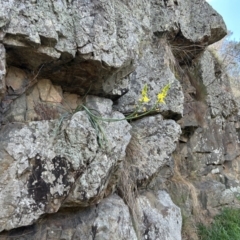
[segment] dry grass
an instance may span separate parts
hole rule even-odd
[[[123,165],[123,169],[120,175],[120,177],[118,187],[118,192],[119,190],[121,196],[129,208],[132,218],[135,231],[139,239],[140,235],[141,235],[139,227],[139,216],[138,209],[136,203],[136,198],[138,194],[137,187],[137,186],[134,180],[131,176],[131,174],[132,166],[126,162],[124,162]]]
[[[184,237],[184,239],[198,240],[197,229],[196,224],[199,222],[203,221],[203,219],[202,210],[199,202],[198,197],[197,191],[195,187],[186,177],[182,175],[180,171],[180,167],[182,164],[181,155],[177,154],[173,155],[175,162],[174,170],[174,174],[171,180],[173,182],[179,187],[177,188],[183,188],[187,187],[191,197],[192,211],[192,217],[188,218],[183,216],[183,226],[182,233]],[[179,207],[184,208],[184,205]]]
[[[118,191],[125,202],[128,206],[130,210],[132,217],[134,228],[137,235],[138,239],[141,239],[141,235],[139,227],[140,213],[139,215],[138,209],[136,203],[136,199],[138,195],[137,178],[137,172],[139,171],[139,167],[134,164],[133,159],[136,155],[138,151],[138,142],[137,140],[133,135],[131,141],[129,144],[126,151],[126,157],[124,161],[123,162],[122,170],[120,173],[120,177],[118,185]]]
[[[192,59],[196,58],[197,55],[205,49],[205,46],[194,44],[196,45],[189,45],[173,44],[172,42],[171,47],[173,54],[178,60],[181,64],[188,66],[192,65],[191,64]]]

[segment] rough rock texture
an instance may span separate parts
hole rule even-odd
[[[5,93],[6,89],[5,79],[6,71],[6,62],[5,49],[3,45],[1,43],[0,45],[0,100],[2,99],[2,95]]]
[[[49,79],[39,79],[35,85],[31,86],[32,84],[29,77],[25,72],[18,68],[14,67],[10,67],[7,75],[6,79],[8,90],[8,95],[3,99],[0,107],[0,111],[3,113],[0,117],[1,124],[5,124],[9,122],[18,122],[42,120],[50,120],[59,118],[62,115],[66,115],[71,112],[74,112],[82,103],[82,97],[78,95],[66,92],[64,94],[60,85],[53,85]]]
[[[146,47],[151,42],[152,34],[160,35],[167,32],[173,41],[186,41],[192,44],[198,44],[202,45],[216,41],[225,35],[226,29],[223,21],[217,13],[204,1],[200,0],[190,1],[148,1],[144,0],[122,1],[59,1],[47,2],[43,0],[22,2],[13,0],[11,1],[1,1],[0,10],[2,32],[0,36],[8,52],[8,64],[26,68],[63,86],[65,91],[73,91],[84,94],[90,86],[93,94],[118,95],[126,90],[122,81],[134,70],[133,61],[140,58]],[[117,84],[116,90],[109,88],[109,82],[114,88]]]
[[[116,195],[112,195],[111,197],[105,199],[98,205],[89,208],[65,209],[56,214],[52,214],[51,217],[46,217],[41,220],[41,222],[30,227],[23,228],[18,231],[11,231],[8,233],[1,236],[2,240],[10,238],[17,238],[20,234],[23,240],[38,239],[48,240],[61,239],[67,240],[76,239],[86,240],[95,239],[101,240],[106,239],[120,239],[124,240],[131,239],[136,240],[136,234],[133,227],[131,218],[128,207],[124,203],[122,199]]]
[[[26,239],[127,239],[181,239],[181,213],[170,197],[180,206],[183,213],[188,219],[201,212],[205,220],[216,213],[223,206],[237,204],[236,196],[240,195],[239,182],[239,133],[240,125],[237,113],[238,108],[220,66],[205,47],[226,35],[226,27],[221,17],[203,0],[109,0],[59,0],[55,1],[35,0],[20,1],[14,0],[1,0],[0,5],[0,204],[2,210],[0,214],[0,231],[7,230],[0,234],[1,239],[17,238]],[[163,103],[156,105],[157,95],[167,84],[171,86]],[[150,102],[140,104],[141,90],[147,85]],[[123,118],[129,114],[141,118],[127,121]]]
[[[5,21],[3,24],[4,28],[3,41],[9,52],[9,62],[14,65],[20,65],[15,60],[16,55],[21,56],[22,60],[26,68],[35,70],[37,72],[41,68],[40,75],[48,78],[65,86],[65,90],[83,93],[90,87],[92,92],[100,94],[103,82],[109,77],[114,74],[118,77],[124,77],[132,71],[132,61],[139,50],[139,45],[143,36],[147,34],[150,28],[150,15],[148,12],[151,4],[147,1],[134,1],[129,4],[122,1],[79,1],[56,1],[52,2],[40,1],[30,1],[24,4],[17,1],[6,2],[2,0],[1,7],[1,15],[4,15]],[[132,23],[130,26],[128,22]]]
[[[217,214],[223,206],[239,207],[240,204],[237,198],[239,195],[239,160],[240,152],[238,104],[234,98],[230,88],[228,78],[221,69],[219,63],[210,52],[206,51],[199,58],[195,60],[191,68],[185,69],[185,76],[182,80],[183,87],[185,91],[184,117],[179,122],[182,128],[182,134],[174,158],[176,166],[173,178],[165,185],[169,190],[175,202],[182,208],[184,216],[189,218],[193,215],[195,219],[207,222],[209,218]]]
[[[210,43],[210,44],[216,41],[217,38],[221,38],[225,33],[225,29],[221,27],[224,25],[223,20],[219,18],[219,16],[214,9],[211,8],[205,1],[195,0],[191,1],[191,0],[182,1],[176,0],[160,1],[152,0],[152,4],[153,14],[152,13],[153,32],[158,34],[165,33],[171,34],[173,38],[176,36],[180,39],[182,38],[182,42],[188,43],[188,42],[197,44]]]
[[[220,67],[214,58],[210,53],[211,52],[206,51],[201,57],[199,63],[195,68],[199,67],[203,73],[198,72],[198,75],[202,81],[203,85],[206,90],[207,99],[206,100],[210,108],[211,116],[213,118],[218,116],[222,116],[226,118],[237,113],[238,107],[235,99],[231,91],[230,85],[228,81],[227,76],[222,73]]]
[[[1,212],[0,222],[1,230],[8,229],[31,224],[43,214],[56,212],[61,206],[64,200],[66,205],[70,202],[79,206],[86,206],[100,201],[108,184],[108,181],[112,173],[124,157],[125,153],[125,149],[130,139],[130,125],[125,121],[114,122],[101,125],[106,136],[106,146],[99,148],[98,138],[96,130],[92,126],[85,112],[81,111],[76,113],[68,118],[49,121],[41,121],[26,123],[10,123],[1,128],[1,192],[0,203],[4,211]],[[99,98],[91,98],[91,100],[97,102],[99,112],[106,116],[118,118],[123,118],[122,114],[111,111],[111,100],[103,100]],[[71,189],[73,191],[72,196],[68,196]]]
[[[104,144],[103,149],[99,149],[95,146],[89,148],[90,142],[82,136],[76,136],[82,143],[83,148],[88,148],[88,150],[84,149],[81,158],[88,160],[87,161],[87,170],[76,180],[75,185],[65,202],[64,205],[73,206],[75,205],[80,206],[87,206],[90,204],[98,202],[102,198],[106,187],[114,187],[112,186],[108,186],[108,181],[110,180],[111,176],[119,167],[125,155],[125,150],[130,140],[131,136],[129,132],[132,127],[124,120],[116,122],[102,122],[101,126],[103,129],[105,137],[102,139]],[[111,112],[111,105],[112,101],[108,99],[104,100],[100,98],[88,97],[86,101],[89,108],[94,104],[96,111],[103,114],[102,116],[105,117],[117,119],[121,119],[125,116],[117,112]],[[69,132],[69,136],[74,135],[76,130],[75,123]],[[91,156],[92,152],[96,154],[93,159]],[[77,146],[72,145],[77,151]],[[71,140],[75,141],[75,137]],[[99,141],[100,136],[98,136]]]
[[[181,213],[179,208],[175,205],[174,205],[169,196],[165,191],[159,191],[156,196],[151,192],[147,192],[143,195],[140,195],[137,200],[137,206],[141,209],[139,212],[142,223],[140,226],[140,238],[137,237],[129,210],[127,206],[119,196],[113,195],[105,199],[99,204],[95,206],[87,208],[69,209],[63,209],[60,212],[44,218],[39,223],[32,226],[10,231],[1,235],[1,239],[16,238],[20,235],[23,240],[40,239],[46,240],[63,239],[67,240],[76,239],[81,239],[85,240],[96,239],[101,240],[105,239],[120,240],[126,240],[130,239],[134,240],[141,239],[157,240],[155,239],[170,240],[176,240],[181,239]]]
[[[125,113],[134,111],[134,110],[139,103],[141,88],[142,90],[147,83],[149,89],[148,94],[150,101],[149,103],[143,105],[138,111],[143,112],[143,108],[150,109],[156,104],[157,100],[157,95],[167,84],[171,84],[171,88],[166,99],[166,104],[158,104],[159,111],[166,115],[174,116],[174,114],[176,118],[182,115],[183,109],[183,94],[181,86],[179,82],[175,77],[171,69],[171,58],[174,59],[170,49],[166,42],[167,41],[156,39],[153,44],[149,43],[146,48],[142,55],[141,59],[137,62],[137,66],[135,71],[129,76],[130,82],[130,89],[127,94],[123,96],[118,100],[117,109],[120,111]]]
[[[172,201],[167,192],[163,191],[158,191],[157,196],[150,192],[146,192],[143,196],[139,196],[137,199],[137,204],[140,210],[141,219],[143,219],[143,222],[141,228],[143,239],[156,240],[156,239],[169,240],[176,240],[181,239],[181,228],[182,224],[181,211]]]
[[[133,166],[136,166],[132,174],[135,174],[138,185],[146,185],[160,170],[173,164],[171,156],[172,152],[175,150],[177,142],[181,132],[180,126],[176,122],[172,120],[163,120],[162,115],[155,115],[157,116],[146,117],[140,120],[135,121],[132,125],[132,139],[128,147],[131,151],[131,155],[129,156],[129,160]]]

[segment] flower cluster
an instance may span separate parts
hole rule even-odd
[[[165,105],[165,99],[167,95],[171,85],[169,84],[168,84],[161,90],[162,91],[158,93],[157,98],[156,104],[164,103]],[[141,99],[140,97],[139,101],[141,104],[144,103],[148,103],[150,100],[148,96],[148,88],[147,84],[145,84],[142,90],[141,95]]]
[[[142,90],[141,94],[141,98],[138,100],[142,103],[146,103],[150,101],[150,98],[149,100],[147,93],[148,95],[148,86],[145,84]]]
[[[157,102],[160,103],[164,103],[165,105],[165,101],[164,100],[166,97],[170,88],[170,84],[167,84],[157,96]]]
[[[95,115],[92,110],[88,109],[86,106],[82,105],[81,108],[85,110],[88,115],[89,119],[89,120],[96,131],[98,138],[98,142],[101,147],[107,142],[104,132],[101,126],[101,121],[112,122],[126,120],[131,120],[140,118],[154,112],[159,112],[160,109],[159,109],[158,105],[162,103],[166,104],[165,103],[165,99],[167,95],[170,88],[170,84],[167,84],[157,95],[157,99],[155,103],[148,111],[146,107],[141,108],[144,103],[147,103],[151,100],[148,96],[148,88],[147,84],[145,84],[141,92],[141,98],[139,99],[139,103],[135,109],[134,112],[128,115],[123,118],[118,119],[112,118],[104,118],[98,115]],[[142,108],[143,111],[138,111]]]

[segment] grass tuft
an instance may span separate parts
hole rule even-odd
[[[202,224],[201,223],[198,227],[198,231],[199,237],[201,240],[239,240],[240,238],[240,209],[226,208],[221,212],[222,213],[215,217],[213,222],[210,226],[206,226]]]

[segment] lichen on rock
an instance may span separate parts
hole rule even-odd
[[[239,118],[237,114],[238,104],[232,95],[225,73],[216,70],[220,65],[206,47],[224,37],[227,31],[222,17],[204,0],[168,0],[164,1],[146,0],[74,1],[66,0],[51,1],[37,0],[30,1],[2,0],[0,4],[0,204],[1,210],[0,218],[0,239],[6,239],[24,234],[24,239],[152,239],[181,239],[182,215],[176,204],[181,207],[183,215],[194,222],[197,214],[200,220],[206,220],[227,205],[239,205],[235,197],[239,192]],[[164,98],[158,94],[167,87]],[[89,112],[98,117],[92,119]],[[147,93],[143,96],[144,87]],[[30,235],[24,231],[30,230]]]

